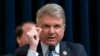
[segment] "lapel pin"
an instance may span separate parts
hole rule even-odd
[[[66,56],[67,55],[67,51],[63,51],[63,55]]]

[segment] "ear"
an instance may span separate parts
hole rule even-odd
[[[19,37],[18,36],[16,40],[18,44],[19,46],[21,42]]]
[[[65,23],[64,26],[64,30],[65,32],[66,25]]]

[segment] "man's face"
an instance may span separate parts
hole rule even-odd
[[[22,46],[26,44],[30,44],[29,43],[28,37],[26,33],[33,27],[35,27],[35,24],[29,23],[27,23],[23,25],[22,28],[23,32],[21,37],[19,38],[17,38],[17,43],[18,41],[19,46]]]
[[[63,23],[63,19],[60,17],[55,17],[47,15],[44,15],[39,21],[37,25],[42,28],[42,31],[40,35],[40,40],[44,43],[50,46],[52,45],[56,46],[55,45],[61,41],[64,35],[65,28],[65,24]]]

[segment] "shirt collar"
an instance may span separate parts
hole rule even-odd
[[[44,56],[46,54],[48,50],[48,46],[42,42],[41,41],[41,45],[43,54]]]
[[[55,51],[58,55],[59,53],[59,48],[60,50],[59,44],[59,42],[55,47]]]

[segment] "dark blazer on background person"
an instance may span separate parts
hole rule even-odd
[[[15,54],[13,53],[8,53],[10,54],[0,55],[3,56],[15,56]]]
[[[63,41],[60,43],[60,56],[87,56],[86,52],[83,46],[84,45],[72,43]],[[15,55],[18,56],[26,56],[29,48],[29,45],[25,45],[25,46],[19,48],[15,51]],[[37,51],[39,54],[39,56],[43,56],[41,46],[39,43],[37,50]]]

